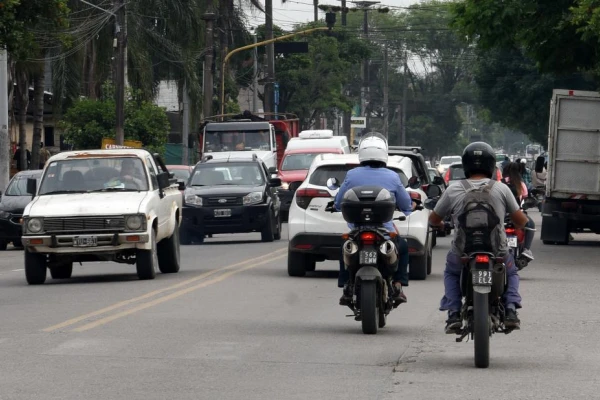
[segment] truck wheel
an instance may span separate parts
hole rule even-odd
[[[156,234],[153,228],[152,230],[151,238],[150,238],[152,247],[151,250],[144,250],[138,249],[136,255],[136,266],[137,274],[140,280],[147,280],[154,279],[156,275],[156,268],[158,265],[158,259],[156,238]]]
[[[425,254],[421,256],[414,256],[410,257],[409,262],[409,278],[412,280],[425,280],[427,276],[427,261],[428,263],[427,256],[427,249]]]
[[[261,232],[261,238],[262,242],[273,242],[274,240],[274,235],[273,218],[271,213],[269,211],[267,220],[263,229]]]
[[[36,253],[32,253],[27,250],[25,250],[24,258],[25,262],[25,273],[28,284],[33,285],[37,285],[45,283],[47,272],[46,274],[47,264],[46,255]]]
[[[288,250],[288,275],[295,277],[302,277],[306,275],[306,270],[307,270],[306,266],[309,261],[309,257],[303,253],[289,252]]]
[[[274,234],[274,240],[280,240],[282,235],[282,225],[281,214],[279,214],[277,218],[276,229],[275,233]]]
[[[72,262],[68,262],[57,266],[55,267],[50,268],[50,272],[52,279],[67,279],[71,278],[73,269],[73,264]]]
[[[158,255],[158,265],[161,273],[177,273],[180,269],[180,252],[179,229],[175,229],[172,235],[168,238],[164,239],[157,245]]]
[[[0,251],[5,251],[7,249],[8,243],[6,240],[0,240]]]

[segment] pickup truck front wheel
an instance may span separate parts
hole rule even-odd
[[[152,250],[144,250],[138,249],[136,255],[136,264],[137,274],[140,280],[147,280],[154,279],[156,275],[156,269],[158,265],[158,256],[156,238],[156,234],[154,230],[152,230],[151,238]]]
[[[25,273],[27,282],[31,285],[37,285],[45,283],[47,272],[47,262],[45,254],[32,253],[26,250],[25,251],[24,257],[25,263]]]
[[[161,273],[177,273],[180,269],[180,247],[179,230],[176,227],[171,237],[164,239],[158,244],[158,265]]]

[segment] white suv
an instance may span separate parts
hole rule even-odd
[[[333,200],[337,191],[328,189],[326,185],[328,178],[336,178],[340,182],[344,181],[347,171],[359,165],[358,154],[321,154],[315,158],[309,170],[307,178],[296,191],[289,213],[288,227],[289,231],[288,272],[289,276],[304,276],[307,271],[314,271],[317,261],[332,260],[341,260],[342,234],[347,233],[349,229],[341,214],[325,211],[327,203]],[[424,209],[412,213],[403,221],[393,221],[401,234],[408,242],[410,261],[410,279],[423,280],[431,273],[432,237],[428,222],[430,210]],[[402,156],[389,156],[387,167],[398,173],[410,196],[423,202],[428,198],[416,178],[411,158]],[[395,217],[402,215],[400,211],[396,211]],[[409,176],[413,188],[409,188]]]

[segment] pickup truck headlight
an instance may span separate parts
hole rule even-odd
[[[42,231],[43,225],[42,220],[39,218],[32,218],[28,220],[27,221],[27,231],[30,233],[38,233]]]
[[[144,221],[145,219],[143,215],[130,215],[125,217],[125,228],[130,231],[136,231],[145,230]]]
[[[252,192],[247,195],[243,197],[243,203],[244,205],[257,204],[262,202],[263,200],[263,193],[261,192]]]
[[[189,194],[185,196],[185,203],[187,204],[196,206],[201,207],[203,206],[203,202],[202,198],[196,195],[192,194]]]
[[[11,214],[9,212],[3,211],[0,210],[0,218],[5,219],[6,219],[10,218]]]

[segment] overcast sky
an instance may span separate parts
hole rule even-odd
[[[308,22],[313,20],[313,0],[287,0],[285,4],[281,4],[281,0],[273,0],[273,15],[274,23],[284,29],[292,28],[294,24]],[[418,0],[382,0],[378,6],[387,6],[391,8],[398,7],[404,7],[422,2]],[[248,12],[250,26],[256,26],[264,23],[265,15],[257,10]],[[341,5],[340,0],[320,0],[319,3],[326,5]],[[324,18],[324,13],[319,9],[319,19]],[[351,1],[347,0],[347,7],[352,7],[353,5]]]

